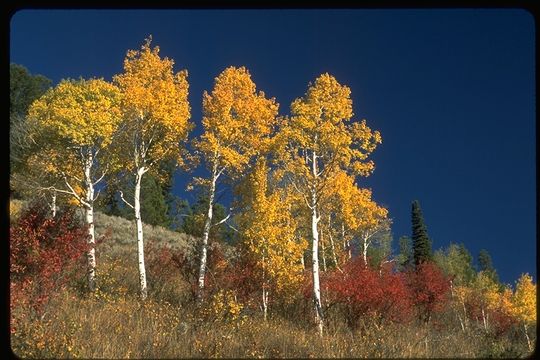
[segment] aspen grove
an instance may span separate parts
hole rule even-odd
[[[215,76],[213,88],[200,94],[202,118],[192,118],[187,70],[175,70],[175,60],[163,57],[149,36],[138,50],[127,50],[122,72],[107,79],[65,79],[30,101],[23,120],[9,137],[19,145],[10,180],[10,325],[12,350],[20,357],[147,358],[180,357],[439,357],[451,354],[466,357],[525,356],[534,350],[536,339],[536,285],[530,275],[523,274],[514,287],[500,282],[487,250],[481,250],[478,268],[463,243],[434,251],[418,201],[412,202],[412,238],[401,237],[399,254],[393,253],[391,213],[376,201],[377,189],[363,187],[363,180],[376,170],[372,155],[383,144],[381,133],[376,130],[377,119],[364,119],[354,113],[352,89],[327,72],[313,79],[290,105],[290,112],[284,115],[277,100],[259,89],[247,67],[229,66]],[[185,192],[199,198],[192,204],[170,194],[172,173],[190,180]],[[166,209],[168,228],[148,225],[142,207]]]

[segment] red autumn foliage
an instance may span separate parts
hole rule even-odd
[[[158,245],[153,241],[149,241],[145,247],[145,257],[149,282],[153,284],[160,283],[164,284],[174,278],[181,276],[190,286],[193,297],[196,293],[197,270],[193,260],[188,257],[183,251],[165,244]]]
[[[53,292],[66,284],[70,279],[69,274],[78,266],[83,264],[77,261],[87,250],[87,230],[76,218],[74,209],[69,209],[58,214],[55,218],[51,218],[49,208],[41,203],[34,203],[28,208],[10,228],[10,284],[11,308],[20,305],[29,305],[39,314]]]
[[[321,286],[330,304],[340,304],[344,307],[349,324],[354,327],[362,316],[370,316],[378,319],[396,322],[406,322],[410,320],[412,315],[412,305],[410,293],[402,273],[392,273],[391,267],[387,266],[379,270],[373,269],[366,265],[361,258],[356,258],[347,263],[343,268],[343,272],[336,270],[326,274],[321,279]]]
[[[260,294],[260,283],[255,275],[255,267],[248,257],[242,256],[229,260],[226,259],[220,246],[213,246],[209,254],[209,268],[206,279],[206,290],[207,294],[213,294],[220,290],[234,290],[238,300],[244,304],[249,304],[254,303],[253,299]]]
[[[450,286],[450,281],[443,273],[441,269],[434,264],[429,262],[425,262],[418,265],[415,271],[411,271],[407,273],[407,283],[413,295],[413,301],[418,311],[418,314],[421,319],[428,321],[434,313],[442,311],[449,300]]]

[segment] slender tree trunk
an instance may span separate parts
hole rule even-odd
[[[301,264],[304,270],[306,269],[305,264],[304,258],[304,254],[302,252],[301,256],[300,261],[301,259]]]
[[[317,195],[315,185],[314,183],[311,192],[312,227],[312,261],[313,287],[314,301],[316,316],[316,321],[321,337],[323,333],[324,322],[321,300],[320,288],[319,271],[318,248],[319,237],[318,228],[318,223],[319,219],[317,209]],[[317,171],[317,160],[315,152],[312,153],[312,166],[313,176],[316,177]]]
[[[56,214],[56,199],[57,195],[56,194],[56,190],[53,190],[52,193],[51,205],[50,206],[51,210],[51,214],[52,218],[55,218]]]
[[[268,300],[269,294],[268,290],[267,290],[265,285],[263,285],[262,294],[262,303],[263,309],[264,321],[267,321],[268,304]]]
[[[344,249],[348,254],[348,259],[352,259],[352,255],[350,245],[350,241],[347,239],[346,238],[345,227],[343,222],[341,225],[341,227],[342,237]]]
[[[327,270],[326,262],[325,249],[323,238],[323,232],[321,228],[320,235],[320,242],[322,259],[323,271],[326,272]]]
[[[199,302],[203,300],[203,292],[205,284],[205,276],[207,265],[207,251],[209,235],[212,220],[213,216],[213,205],[215,193],[216,184],[218,176],[217,171],[217,161],[214,161],[213,169],[212,174],[212,179],[210,188],[209,197],[208,209],[206,218],[204,226],[203,235],[201,246],[200,257],[200,262],[198,282],[198,300]]]
[[[95,244],[94,216],[93,212],[94,190],[93,183],[91,177],[91,170],[93,162],[93,157],[90,149],[88,150],[86,159],[85,160],[85,180],[86,190],[85,218],[88,229],[88,240],[87,240],[89,248],[87,252],[88,270],[88,279],[89,289],[93,292],[96,288],[95,271],[96,267]]]
[[[526,337],[529,350],[530,351],[532,351],[533,350],[529,335],[528,336],[527,325],[525,322],[523,325],[524,326],[523,330],[524,328],[524,333]]]
[[[468,325],[467,314],[465,303],[465,302],[460,300],[460,302],[462,306],[464,313],[463,319],[464,319],[465,328],[467,328]]]
[[[459,311],[456,307],[455,305],[452,306],[456,314],[463,332],[465,332],[465,326],[462,318],[459,313]],[[456,304],[455,303],[456,299],[454,291],[452,279],[450,282],[451,297],[452,299],[452,304]]]
[[[332,230],[331,215],[328,215],[328,229],[329,229],[328,233],[330,241],[330,244],[332,256],[333,261],[336,268],[340,268],[339,267],[337,260],[333,238],[332,234]]]
[[[481,309],[483,324],[485,331],[487,331],[488,330],[487,323],[486,315],[483,306]]]
[[[140,168],[137,172],[136,178],[134,200],[134,209],[136,221],[137,229],[137,245],[138,263],[139,271],[140,293],[141,300],[145,300],[147,297],[147,287],[145,266],[144,251],[144,244],[143,229],[140,208],[140,197],[141,181],[142,177],[145,172],[145,168]]]
[[[330,241],[331,249],[333,260],[335,267],[339,270],[341,270],[338,262],[333,239],[331,232],[331,229],[329,232],[329,237]]]
[[[365,234],[363,237],[363,247],[362,251],[364,263],[367,267],[367,250],[368,246],[367,237]]]

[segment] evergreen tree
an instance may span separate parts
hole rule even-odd
[[[44,94],[51,85],[51,80],[41,75],[33,75],[23,66],[12,63],[10,66],[10,129],[9,133],[10,155],[10,173],[12,177],[16,173],[26,176],[27,172],[27,160],[31,155],[40,150],[31,139],[30,133],[33,132],[27,119],[26,120],[29,107],[33,102]],[[22,195],[15,185],[10,181],[11,196],[18,197]]]
[[[428,235],[426,225],[425,225],[421,209],[418,201],[416,199],[412,204],[412,238],[413,252],[414,262],[415,266],[416,266],[423,262],[430,261],[432,258],[432,250],[431,241]]]
[[[160,184],[152,174],[147,174],[147,176],[141,179],[141,190],[145,195],[141,202],[141,215],[145,223],[157,226],[169,227],[170,221],[168,215],[168,207],[166,203],[162,188]]]
[[[25,117],[32,102],[44,94],[47,89],[51,86],[51,80],[42,75],[32,75],[24,66],[12,63],[10,66],[10,124],[19,117]]]
[[[494,282],[499,283],[499,281],[498,276],[494,267],[492,263],[492,260],[490,255],[487,250],[483,249],[481,249],[478,255],[478,259],[479,271],[482,271],[486,273]]]

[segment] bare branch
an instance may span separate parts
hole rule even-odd
[[[94,197],[93,201],[96,201],[98,198],[101,192],[101,188],[100,190],[98,190],[96,195]]]
[[[69,183],[67,179],[67,177],[63,171],[62,173],[64,180],[64,181],[67,186],[71,191],[72,192],[65,192],[72,195],[83,205],[87,207],[91,207],[91,205],[80,197]]]
[[[220,221],[211,225],[212,226],[216,226],[221,224],[225,222],[231,217],[232,213],[232,209],[233,211],[232,207],[229,211],[230,211],[228,215]]]
[[[108,163],[107,165],[101,176],[93,183],[93,187],[94,186],[97,184],[104,178],[108,171]]]
[[[305,202],[309,209],[313,209],[309,202],[305,193],[300,190],[294,180],[288,176],[288,179],[289,181],[297,192],[301,194],[305,201]]]
[[[223,172],[226,168],[226,166],[223,166],[217,173],[215,177],[216,180],[221,176]]]
[[[134,209],[134,206],[131,204],[126,200],[125,199],[123,195],[123,191],[119,190],[119,193],[122,201],[131,208]]]
[[[238,233],[240,231],[238,230],[233,226],[227,223],[226,225],[234,231]]]

